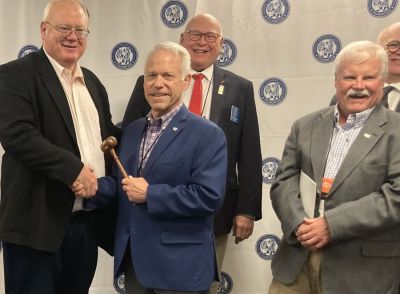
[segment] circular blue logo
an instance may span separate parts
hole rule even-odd
[[[262,161],[262,171],[263,183],[268,184],[272,184],[275,178],[276,173],[278,169],[280,162],[280,160],[276,158],[272,157],[268,157]]]
[[[261,85],[259,90],[259,94],[262,101],[266,104],[270,106],[274,106],[279,104],[286,98],[287,92],[287,88],[285,83],[281,79],[274,77],[273,77],[264,81]]]
[[[22,47],[18,53],[18,59],[23,57],[33,52],[35,52],[39,51],[39,48],[37,46],[29,44],[30,45],[24,45],[26,46]]]
[[[114,46],[112,50],[111,56],[112,62],[117,68],[123,70],[127,70],[133,67],[135,64],[138,58],[138,54],[136,49],[133,44],[126,42],[121,42]]]
[[[273,24],[278,24],[282,22],[287,18],[289,14],[290,8],[289,2],[286,0],[266,0],[262,6],[262,15],[263,17],[268,23]]]
[[[125,278],[124,273],[121,273],[118,277],[114,279],[114,288],[117,292],[121,294],[125,294],[125,289],[124,284]]]
[[[275,254],[279,245],[280,241],[280,239],[275,235],[271,234],[267,234],[262,236],[258,239],[258,240],[256,244],[256,251],[259,256],[263,259],[267,260],[271,260]]]
[[[225,272],[221,271],[220,280],[221,280],[218,286],[217,294],[227,294],[231,292],[233,288],[233,281],[231,277]]]
[[[228,39],[224,39],[222,46],[221,51],[216,62],[216,65],[222,67],[227,66],[233,63],[236,58],[237,54],[237,49],[235,45],[232,41]]]
[[[186,21],[188,17],[188,10],[186,6],[180,1],[168,1],[162,8],[160,14],[163,23],[167,26],[171,28],[178,28],[182,26]]]
[[[313,51],[313,55],[319,62],[324,63],[328,63],[334,61],[342,46],[340,41],[335,35],[329,34],[325,34],[321,36],[314,42],[314,44],[312,50]]]
[[[398,3],[398,0],[368,0],[368,10],[369,12],[372,16],[380,18],[381,17],[385,17],[392,13],[395,9]]]

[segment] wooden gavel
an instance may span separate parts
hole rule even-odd
[[[125,170],[117,156],[115,151],[114,148],[117,144],[117,140],[115,137],[111,136],[109,137],[103,141],[100,147],[101,149],[104,153],[109,152],[116,163],[120,171],[124,178],[127,178],[128,176]]]

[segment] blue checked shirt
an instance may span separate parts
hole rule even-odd
[[[339,112],[336,104],[335,108],[334,117],[335,124],[330,141],[324,174],[324,178],[334,179],[342,163],[355,139],[358,135],[370,115],[375,107],[372,108],[359,113],[349,114],[346,122],[344,125],[340,125],[339,120]],[[320,200],[318,214],[319,216],[323,215],[325,208],[325,198],[321,197]]]
[[[341,126],[339,123],[339,112],[336,104],[334,116],[335,116],[335,124],[331,138],[330,144],[328,152],[325,170],[324,177],[334,179],[349,149],[375,107],[372,108],[359,113],[351,114],[347,117],[347,120],[345,124]]]

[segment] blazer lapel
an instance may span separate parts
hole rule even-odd
[[[42,48],[38,53],[38,61],[37,65],[38,67],[38,71],[41,75],[43,82],[44,87],[48,88],[50,95],[59,111],[60,114],[63,119],[66,126],[68,132],[73,141],[77,144],[77,140],[70,110],[66,96],[62,86],[57,76],[57,75],[50,62],[47,58]]]
[[[330,108],[327,112],[321,113],[321,117],[313,122],[311,138],[311,162],[314,175],[308,175],[313,177],[318,186],[318,190],[321,191],[321,183],[326,163],[326,159],[332,133],[334,124],[334,107],[330,107]]]
[[[211,105],[210,112],[210,120],[217,124],[219,124],[218,123],[225,99],[225,95],[226,91],[225,91],[221,94],[218,93],[220,86],[227,87],[229,83],[229,81],[225,79],[225,73],[220,69],[214,65],[213,76],[213,88]]]
[[[381,126],[387,122],[385,111],[384,107],[379,104],[373,111],[350,148],[335,178],[331,189],[330,194],[334,192],[343,182],[348,176],[360,163],[365,157],[381,138],[383,136],[384,132],[381,127]]]
[[[146,165],[142,173],[143,177],[146,177],[150,173],[154,163],[158,160],[165,150],[169,145],[183,129],[185,125],[184,122],[186,121],[188,113],[188,109],[183,105],[179,111],[171,121],[163,132],[153,149],[146,163]]]

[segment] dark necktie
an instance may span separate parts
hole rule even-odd
[[[189,110],[193,113],[200,115],[201,115],[202,109],[202,84],[202,80],[205,76],[201,73],[198,73],[191,76],[194,80],[194,84],[192,94],[189,105]]]
[[[389,108],[388,101],[388,95],[395,87],[388,85],[383,88],[383,97],[381,102],[383,106],[386,106],[384,107]]]

